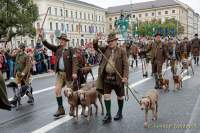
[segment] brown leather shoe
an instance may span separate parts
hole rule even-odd
[[[63,115],[65,115],[65,111],[63,107],[63,106],[59,107],[58,108],[58,109],[56,113],[55,112],[54,117],[59,117]]]

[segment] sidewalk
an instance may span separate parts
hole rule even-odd
[[[49,72],[47,73],[35,75],[32,75],[31,79],[32,77],[32,80],[46,77],[53,76],[55,75],[55,72]],[[92,69],[98,68],[98,65],[94,65],[93,64]],[[8,83],[14,80],[7,80],[5,83],[7,84]]]
[[[55,72],[50,72],[41,74],[35,75],[33,75],[31,76],[32,80],[42,78],[51,76],[55,75]],[[5,83],[7,84],[8,83],[14,80],[7,80]]]

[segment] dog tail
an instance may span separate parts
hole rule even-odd
[[[17,88],[18,86],[15,82],[11,82],[7,84],[7,87]]]

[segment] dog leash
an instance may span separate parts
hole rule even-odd
[[[120,78],[121,79],[123,79],[121,75],[116,68],[112,65],[108,59],[98,47],[98,50],[105,59],[114,70],[116,73]],[[128,82],[126,86],[127,88],[131,93],[138,103],[140,104],[139,100],[138,99],[135,95],[131,89],[128,85]],[[134,91],[134,92],[138,93],[138,92],[133,89]],[[128,98],[128,97],[127,96],[127,98]]]

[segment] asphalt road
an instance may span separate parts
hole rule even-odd
[[[160,90],[159,111],[158,120],[154,122],[151,119],[151,112],[149,112],[148,122],[149,126],[148,128],[143,128],[144,118],[144,112],[141,111],[135,99],[134,99],[129,92],[130,97],[129,101],[125,103],[123,113],[123,119],[117,122],[113,121],[111,124],[102,125],[102,121],[103,117],[99,112],[98,116],[93,115],[90,123],[85,118],[80,116],[77,124],[74,119],[68,116],[69,108],[66,98],[64,98],[64,105],[66,113],[66,116],[60,119],[56,120],[53,117],[53,115],[57,109],[56,99],[54,94],[55,76],[50,76],[37,79],[33,79],[32,85],[34,89],[35,105],[31,106],[26,103],[28,97],[24,97],[22,100],[23,105],[20,110],[16,111],[14,108],[11,112],[0,110],[0,133],[40,133],[44,132],[55,133],[161,133],[200,133],[200,83],[199,79],[200,75],[200,67],[194,66],[195,74],[194,76],[190,75],[185,75],[183,85],[183,89],[177,92],[173,92],[173,85],[171,72],[168,70],[164,77],[170,79],[170,90],[167,94]],[[129,85],[134,89],[138,91],[137,97],[140,98],[148,90],[154,88],[154,82],[153,78],[149,76],[149,77],[145,79],[142,77],[141,66],[138,68],[130,68],[129,79]],[[112,115],[114,116],[118,108],[115,93],[113,93],[112,100]],[[97,66],[92,70],[96,78],[97,76]],[[13,96],[12,90],[8,89],[8,93],[9,97]],[[89,80],[92,80],[91,76],[89,76]]]

